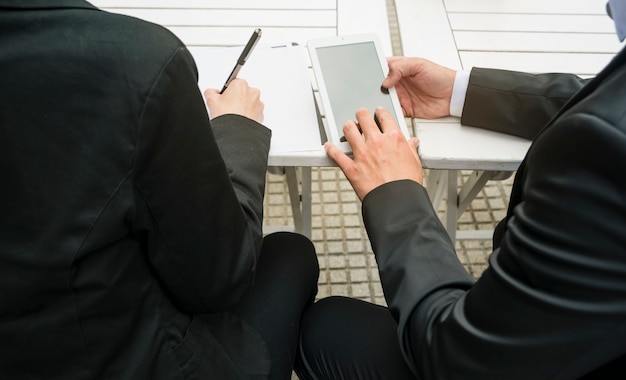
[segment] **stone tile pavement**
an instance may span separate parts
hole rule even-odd
[[[357,298],[384,305],[385,302],[373,253],[363,223],[361,213],[361,204],[342,172],[337,168],[312,168],[312,238],[319,258],[320,272],[318,298],[334,295],[342,295]],[[491,230],[505,214],[513,178],[502,181],[489,181],[459,220],[459,228],[468,230],[481,229]],[[286,230],[292,230],[293,222],[285,176],[268,173],[267,178],[264,224],[271,227],[284,226]],[[473,278],[478,278],[486,267],[492,245],[490,239],[478,240],[457,240],[456,244],[457,254]],[[438,209],[441,219],[444,214],[443,203]],[[470,172],[462,172],[462,178],[466,178]],[[428,181],[428,169],[425,174]]]

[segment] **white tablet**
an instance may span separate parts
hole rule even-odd
[[[363,107],[369,109],[373,115],[376,107],[380,106],[387,109],[394,115],[399,126],[407,139],[410,137],[398,98],[394,88],[385,91],[381,90],[381,85],[388,72],[388,65],[378,38],[375,34],[360,34],[332,37],[312,40],[308,42],[308,47],[315,78],[318,85],[322,111],[326,121],[325,126],[328,141],[332,142],[343,151],[347,153],[352,152],[349,143],[342,141],[343,135],[343,126],[347,120],[356,120],[355,113],[357,109]]]

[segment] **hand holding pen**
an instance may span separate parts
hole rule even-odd
[[[259,89],[248,86],[247,82],[242,79],[235,79],[229,88],[224,94],[220,94],[217,89],[209,89],[204,92],[209,110],[210,118],[213,119],[221,115],[232,114],[240,115],[261,123],[264,121],[264,104],[260,99],[261,95]]]
[[[237,75],[249,57],[261,34],[261,29],[256,29],[244,49],[221,91],[214,89],[209,89],[204,92],[208,107],[211,119],[226,114],[237,114],[262,123],[264,118],[263,112],[264,106],[260,99],[260,91],[255,88],[249,87],[246,81],[241,79],[236,80]],[[224,92],[230,85],[230,90],[224,94]]]

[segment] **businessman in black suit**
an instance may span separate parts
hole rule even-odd
[[[0,0],[0,263],[0,379],[41,380],[106,379],[116,380],[227,379],[291,379],[302,310],[315,299],[318,269],[313,243],[301,235],[281,232],[264,237],[262,229],[264,188],[271,131],[262,125],[263,107],[259,91],[236,79],[221,96],[216,89],[205,91],[212,120],[197,85],[198,71],[187,47],[166,28],[130,17],[104,12],[81,0]]]
[[[417,139],[405,142],[388,111],[380,109],[376,111],[383,128],[381,133],[367,110],[358,110],[357,117],[364,139],[353,121],[343,127],[354,153],[353,160],[328,143],[327,152],[341,168],[363,202],[363,218],[379,268],[380,276],[389,309],[352,299],[333,296],[317,302],[304,316],[297,371],[302,379],[493,379],[497,380],[558,379],[601,379],[624,378],[626,365],[626,50],[622,50],[593,80],[585,81],[571,75],[535,75],[477,68],[470,71],[468,87],[459,89],[455,72],[420,58],[390,58],[390,73],[383,86],[396,86],[406,116],[435,118],[461,112],[461,123],[534,139],[516,175],[506,217],[497,230],[489,267],[475,283],[456,257],[455,249],[422,187],[422,167],[415,151]],[[622,42],[626,25],[626,1],[610,1],[610,9]],[[467,94],[459,97],[465,106],[451,104],[453,91]]]

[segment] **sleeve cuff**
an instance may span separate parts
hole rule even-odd
[[[462,70],[458,70],[455,77],[450,104],[450,116],[461,117],[464,105],[469,82],[470,71]]]

